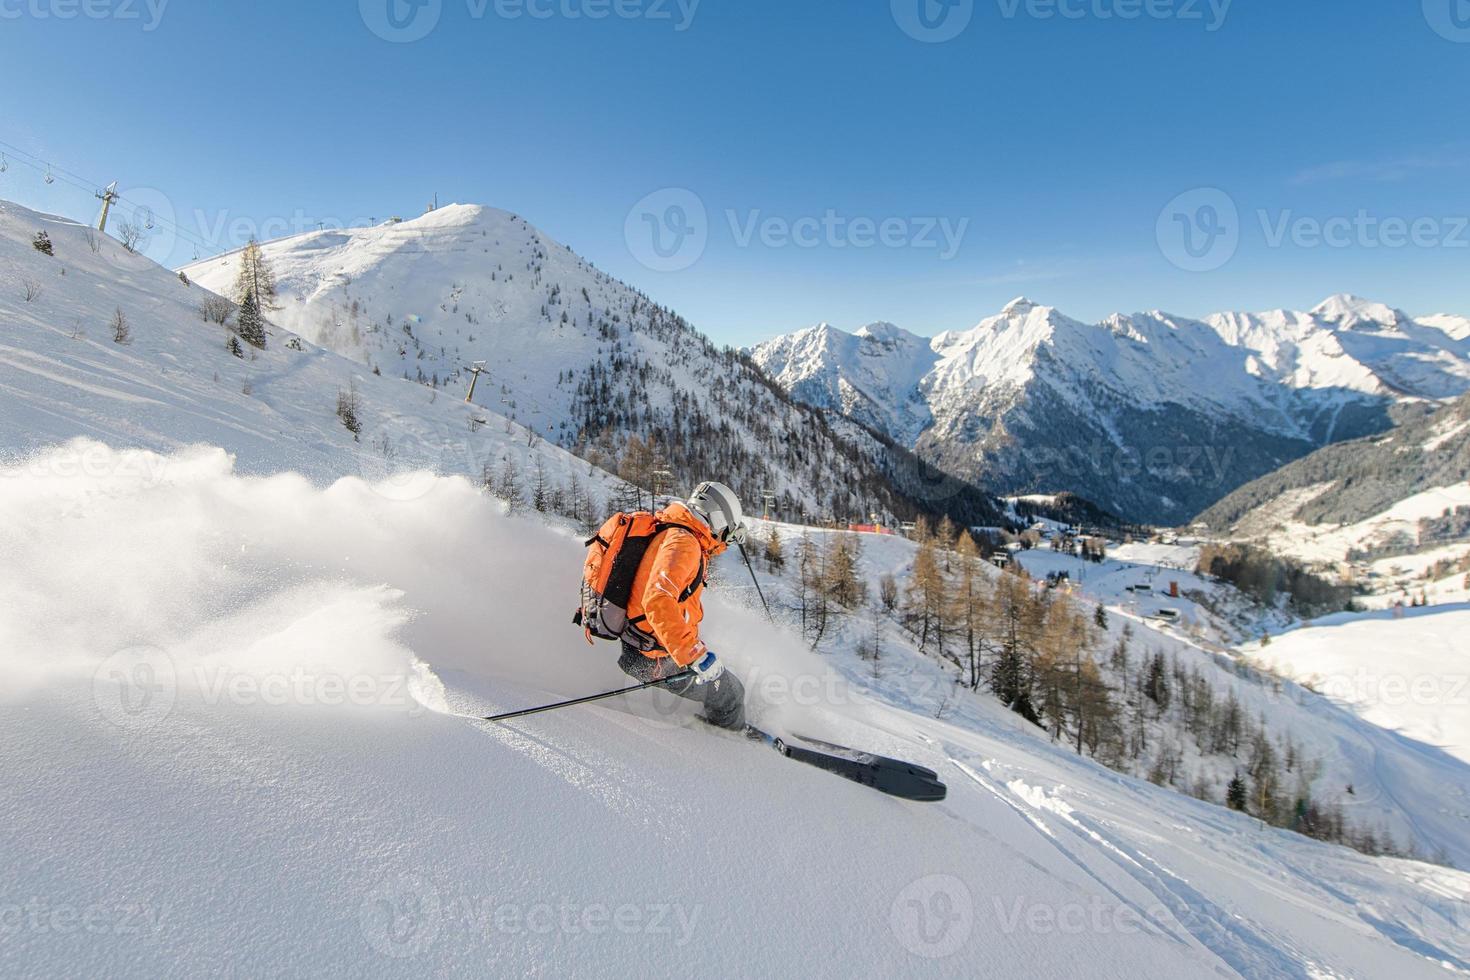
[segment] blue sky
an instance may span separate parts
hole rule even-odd
[[[1083,318],[1154,307],[1194,316],[1220,309],[1310,305],[1334,292],[1354,291],[1410,310],[1470,312],[1470,0],[1291,2],[1287,0],[502,0],[344,0],[235,4],[150,0],[55,0],[0,0],[0,141],[89,183],[120,179],[126,194],[184,229],[165,238],[158,222],[151,253],[175,264],[249,234],[419,213],[430,196],[513,209],[610,272],[679,310],[721,342],[744,344],[824,319],[846,328],[883,318],[923,333],[968,327],[1020,293]],[[90,220],[98,203],[64,177],[49,186],[13,151],[0,197]]]

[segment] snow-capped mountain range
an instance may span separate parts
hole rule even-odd
[[[776,722],[943,768],[950,799],[917,809],[713,731],[650,696],[488,729],[482,715],[623,684],[612,647],[590,652],[565,615],[583,551],[574,522],[514,514],[463,476],[511,463],[604,498],[618,481],[486,407],[341,356],[273,324],[263,349],[238,346],[238,329],[201,315],[214,295],[78,224],[0,202],[0,593],[0,775],[0,913],[0,975],[197,973],[245,957],[263,973],[463,972],[485,964],[574,975],[671,969],[779,974],[862,966],[885,973],[1001,974],[1023,961],[1050,975],[1082,963],[1119,976],[1435,976],[1470,969],[1465,927],[1470,874],[1352,852],[1106,769],[1026,723],[990,695],[957,687],[951,662],[921,653],[897,621],[854,614],[820,656],[725,578],[709,598],[709,638]],[[1325,765],[1298,778],[1356,825],[1461,865],[1470,853],[1462,730],[1452,706],[1382,705],[1384,730],[1309,690],[1236,671],[1222,653],[1146,619],[1133,586],[1189,565],[1141,546],[1086,570],[1084,601],[1107,604],[1106,649],[1125,639],[1215,677],[1234,705]],[[1378,662],[1388,629],[1431,670],[1444,670],[1466,611],[1342,624],[1367,635],[1304,631],[1349,669]],[[867,535],[860,567],[872,595],[886,574],[908,582],[918,547],[900,536]],[[700,851],[719,887],[677,863],[651,861],[635,880],[605,854],[687,849],[686,827],[714,827]],[[1200,780],[1218,804],[1230,768],[1187,751],[1178,780]],[[1084,582],[1081,558],[1040,548],[1024,558],[1035,573],[1065,569]],[[1272,649],[1305,676],[1321,653],[1285,638]],[[339,412],[339,393],[355,391],[361,433],[349,432]],[[528,923],[590,910],[550,939]],[[505,356],[492,363],[495,394],[523,365]],[[756,431],[735,415],[720,420],[715,439]],[[802,576],[793,561],[768,584],[791,593]],[[395,351],[360,309],[370,351]],[[1187,750],[1148,734],[1159,757]],[[497,406],[528,416],[512,392]]]
[[[261,250],[277,278],[278,295],[272,319],[317,344],[389,376],[407,378],[463,396],[471,363],[484,360],[488,372],[479,380],[475,400],[528,427],[548,440],[613,469],[629,435],[657,438],[674,486],[717,475],[751,497],[770,490],[778,513],[864,518],[874,512],[907,517],[922,509],[943,508],[978,523],[996,516],[990,498],[953,480],[927,481],[906,450],[793,400],[739,352],[719,349],[676,314],[604,273],[514,214],[483,206],[447,205],[414,219],[361,228],[318,231],[264,243]],[[222,295],[233,295],[240,254],[232,252],[186,267],[189,278]]]
[[[1098,324],[1087,324],[1021,297],[973,328],[924,337],[883,322],[848,333],[823,324],[765,342],[752,350],[752,358],[800,401],[843,414],[908,446],[933,463],[999,493],[1075,491],[1130,519],[1161,523],[1184,522],[1235,488],[1327,443],[1383,431],[1416,403],[1435,403],[1470,391],[1470,319],[1446,314],[1416,319],[1388,306],[1345,295],[1333,297],[1309,312],[1224,313],[1196,320],[1158,312],[1113,315]]]

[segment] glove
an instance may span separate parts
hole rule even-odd
[[[706,650],[702,657],[689,666],[696,674],[695,683],[699,685],[707,684],[715,681],[724,673],[725,667],[718,659],[713,651]]]

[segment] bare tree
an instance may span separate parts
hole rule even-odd
[[[22,281],[23,294],[26,302],[31,302],[38,298],[43,293],[43,286],[39,281],[29,278],[23,278]]]
[[[205,321],[223,325],[227,323],[233,311],[233,305],[228,299],[210,293],[202,302],[199,311]]]
[[[114,343],[121,345],[130,344],[131,336],[131,327],[121,308],[116,308],[109,325],[111,330]]]
[[[124,220],[118,226],[118,235],[123,246],[129,253],[136,253],[139,245],[145,233],[144,227],[134,220]]]

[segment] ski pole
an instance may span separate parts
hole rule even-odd
[[[499,722],[558,709],[606,699],[639,691],[693,676],[693,671],[687,668],[668,677],[625,688],[546,705],[486,717],[482,719],[489,722]]]
[[[768,606],[760,586],[747,552],[742,542],[738,546],[743,559],[748,569],[754,585],[768,619],[775,625],[775,621]]]

